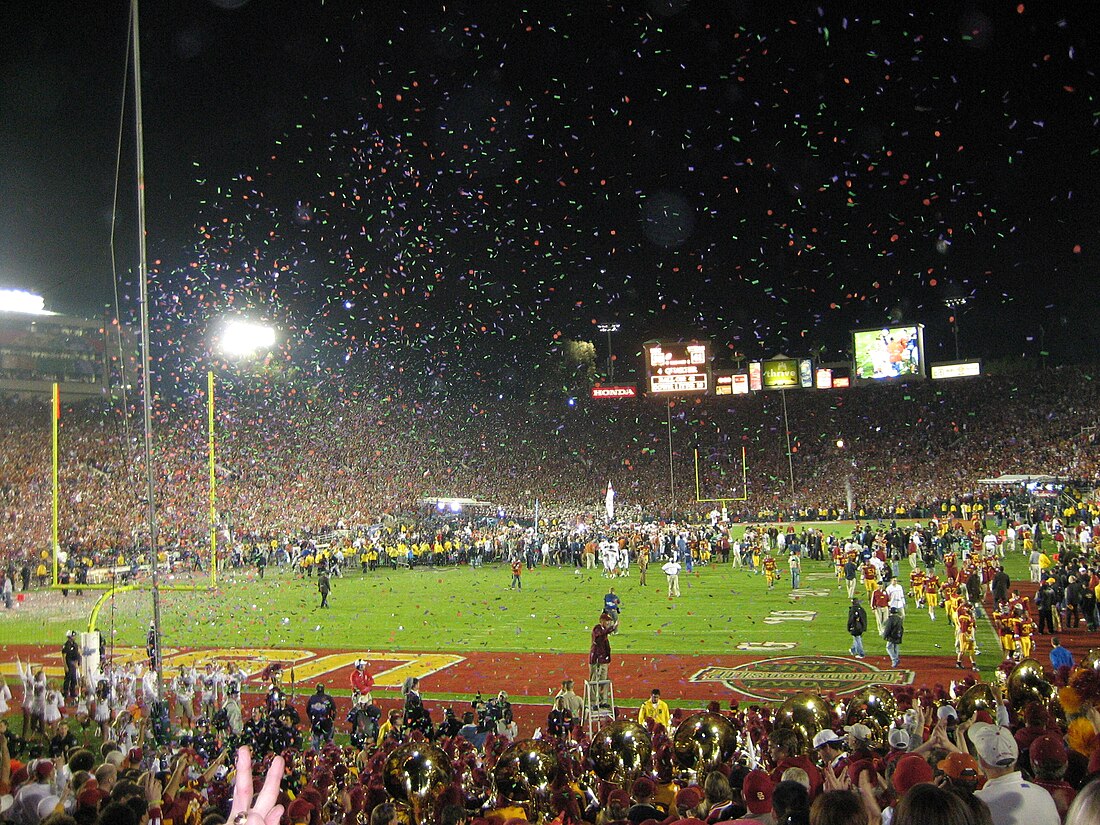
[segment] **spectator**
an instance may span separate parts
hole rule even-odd
[[[1015,739],[1007,728],[981,722],[974,722],[966,733],[974,747],[982,771],[987,778],[985,785],[974,794],[989,807],[994,825],[1058,825],[1061,821],[1054,800],[1045,789],[1024,780],[1016,765],[1018,750]]]

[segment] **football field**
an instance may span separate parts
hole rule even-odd
[[[625,578],[607,579],[599,569],[540,567],[524,571],[521,590],[511,589],[508,565],[360,571],[356,566],[334,580],[328,608],[321,609],[315,579],[272,567],[261,580],[253,569],[223,570],[217,590],[190,592],[162,591],[163,645],[168,676],[179,666],[214,658],[239,662],[250,675],[246,688],[262,689],[261,669],[270,661],[282,661],[296,682],[326,681],[339,695],[347,693],[347,674],[355,658],[367,658],[383,697],[407,675],[423,675],[426,695],[444,699],[508,688],[515,702],[542,704],[565,676],[584,682],[591,629],[602,609],[604,596],[613,586],[623,605],[621,628],[612,638],[612,676],[620,702],[642,700],[657,685],[669,699],[696,707],[703,699],[771,699],[801,688],[840,695],[870,683],[932,685],[965,675],[954,669],[953,632],[941,609],[934,620],[910,602],[900,668],[892,670],[870,613],[864,661],[848,656],[847,601],[829,562],[804,561],[800,587],[793,589],[786,570],[771,590],[762,575],[718,562],[680,573],[680,598],[668,598],[665,575],[653,564],[643,587],[636,565]],[[0,624],[0,640],[10,661],[15,653],[51,664],[68,629],[86,630],[97,591],[67,597],[50,591],[33,593]],[[105,600],[96,625],[117,656],[141,659],[152,610],[151,594],[137,589]],[[981,672],[987,682],[1001,657],[989,622],[978,622]],[[1025,559],[1018,554],[1005,560],[1013,582],[1027,579]],[[908,582],[909,564],[901,562],[902,580]],[[838,532],[850,531],[850,525],[829,525]]]

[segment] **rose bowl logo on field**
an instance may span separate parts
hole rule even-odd
[[[781,700],[796,692],[809,691],[841,695],[855,692],[871,684],[902,685],[913,683],[914,673],[907,670],[883,670],[860,660],[838,657],[815,657],[793,656],[760,660],[730,667],[707,667],[689,677],[690,682],[720,682],[730,689],[747,697],[766,701]]]

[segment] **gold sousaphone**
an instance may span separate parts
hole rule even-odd
[[[835,709],[819,695],[811,692],[801,692],[787,698],[775,712],[773,724],[776,729],[791,729],[798,735],[801,751],[808,754],[812,752],[812,742],[815,735],[822,730],[832,727],[836,716]]]
[[[687,717],[677,727],[672,741],[675,758],[681,767],[693,773],[696,778],[701,777],[721,763],[731,759],[737,750],[738,738],[736,729],[731,721],[721,714],[706,712],[700,712]]]
[[[496,789],[504,799],[510,802],[524,805],[532,822],[548,806],[551,789],[559,774],[559,763],[553,747],[544,740],[527,739],[515,742],[501,754],[493,770],[493,778]]]
[[[1037,702],[1045,708],[1057,719],[1064,721],[1065,715],[1055,687],[1045,679],[1043,667],[1036,659],[1028,658],[1018,663],[1009,674],[1005,684],[1005,696],[1012,711],[1019,717],[1030,702]]]
[[[392,751],[384,763],[383,778],[385,788],[393,800],[410,810],[412,825],[419,825],[432,821],[434,803],[439,795],[451,782],[453,769],[450,758],[442,748],[430,743],[406,743]]]
[[[871,743],[875,748],[887,749],[889,732],[898,714],[897,702],[892,693],[883,685],[869,685],[851,696],[847,701],[847,708],[845,718],[845,725],[864,724],[871,732]]]
[[[957,704],[957,711],[960,723],[964,723],[971,720],[978,712],[986,711],[995,722],[997,715],[998,699],[992,687],[985,683],[976,683],[967,689],[959,698]]]
[[[595,772],[601,779],[621,785],[632,781],[640,774],[649,770],[652,764],[652,739],[647,729],[631,720],[619,720],[606,726],[595,734],[588,751]]]

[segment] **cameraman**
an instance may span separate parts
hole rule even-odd
[[[336,706],[332,697],[326,694],[323,684],[317,684],[315,693],[310,698],[307,704],[307,711],[311,724],[311,743],[314,750],[321,750],[323,745],[332,742],[334,734],[334,722]]]

